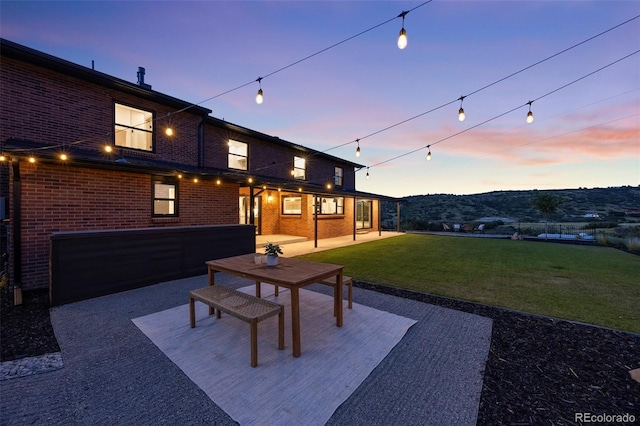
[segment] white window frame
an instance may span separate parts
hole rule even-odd
[[[154,112],[118,103],[114,103],[114,145],[121,147],[146,151],[154,151]]]
[[[172,179],[160,178],[152,180],[152,217],[178,217],[178,182]]]
[[[230,139],[228,142],[228,168],[232,169],[241,170],[248,170],[248,144],[246,143]]]
[[[306,161],[303,157],[294,156],[293,163],[293,178],[297,180],[306,180]]]
[[[337,167],[335,167],[334,176],[334,185],[337,186],[343,186],[343,177],[344,173],[343,168]]]
[[[302,215],[302,196],[282,196],[282,215]]]
[[[320,215],[344,215],[344,197],[319,197],[320,201]],[[314,197],[314,212],[315,210],[315,203],[316,197]]]

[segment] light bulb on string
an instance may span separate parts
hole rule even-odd
[[[407,11],[403,11],[402,13],[398,15],[398,17],[402,17],[402,27],[400,31],[397,43],[399,49],[403,49],[406,48],[408,42],[405,28],[404,27],[404,21],[405,15],[409,12]]]
[[[430,149],[430,145],[428,145],[427,148],[428,148],[428,152],[426,158],[427,161],[430,161],[432,157],[432,155]]]
[[[466,96],[462,96],[458,99],[461,101],[460,106],[458,118],[460,122],[464,121],[466,117],[464,110],[462,106],[463,100],[465,97]]]
[[[0,154],[0,162],[4,162],[8,159],[7,158],[4,154]]]
[[[526,122],[529,124],[533,123],[534,119],[533,113],[532,113],[531,109],[531,105],[533,102],[534,101],[530,101],[528,102],[529,108],[529,110],[527,115]]]
[[[357,145],[357,147],[355,155],[356,157],[360,157],[361,153],[360,147],[359,144],[359,139],[356,139]]]
[[[366,179],[369,180],[370,177],[369,172],[369,167],[367,167]]]
[[[257,104],[259,104],[259,105],[263,103],[263,91],[261,87],[261,83],[262,77],[260,77],[256,80],[259,84],[259,89],[255,99]]]
[[[171,115],[170,111],[167,115],[167,127],[165,128],[165,132],[166,136],[170,137],[174,135],[173,125]]]
[[[30,162],[28,163],[34,164],[36,161],[35,157],[32,155],[30,155],[28,161]]]

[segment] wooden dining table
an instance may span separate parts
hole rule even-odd
[[[266,263],[255,263],[255,253],[242,255],[207,261],[208,271],[208,282],[210,286],[215,284],[215,272],[222,272],[256,281],[256,296],[260,298],[260,283],[264,282],[277,286],[288,288],[291,294],[291,313],[293,356],[298,358],[301,354],[299,289],[303,287],[323,280],[335,276],[334,299],[334,309],[337,327],[343,327],[343,312],[342,307],[343,269],[342,265],[315,262],[278,256],[278,265],[268,267]]]

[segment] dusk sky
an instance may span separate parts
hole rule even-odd
[[[145,80],[154,90],[213,110],[212,116],[364,165],[356,177],[358,190],[393,196],[445,193],[470,194],[501,190],[587,188],[640,184],[640,1],[433,1],[428,3],[408,1],[86,1],[46,2],[0,1],[0,37],[90,68],[135,83],[139,65],[146,68]],[[409,45],[402,51],[396,45],[402,23],[399,13],[410,10],[404,21]],[[257,77],[263,77],[264,103],[256,105]],[[457,120],[462,95],[466,121]],[[525,122],[530,100],[534,123]],[[361,156],[356,158],[356,139],[360,139]]]

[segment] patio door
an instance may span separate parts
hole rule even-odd
[[[356,204],[356,229],[368,229],[372,228],[371,214],[372,214],[372,200],[358,200]]]
[[[239,197],[239,224],[250,224],[250,197],[247,195],[243,195]],[[257,196],[259,197],[254,197],[254,224],[256,227],[256,234],[259,235],[261,234],[261,197]]]

